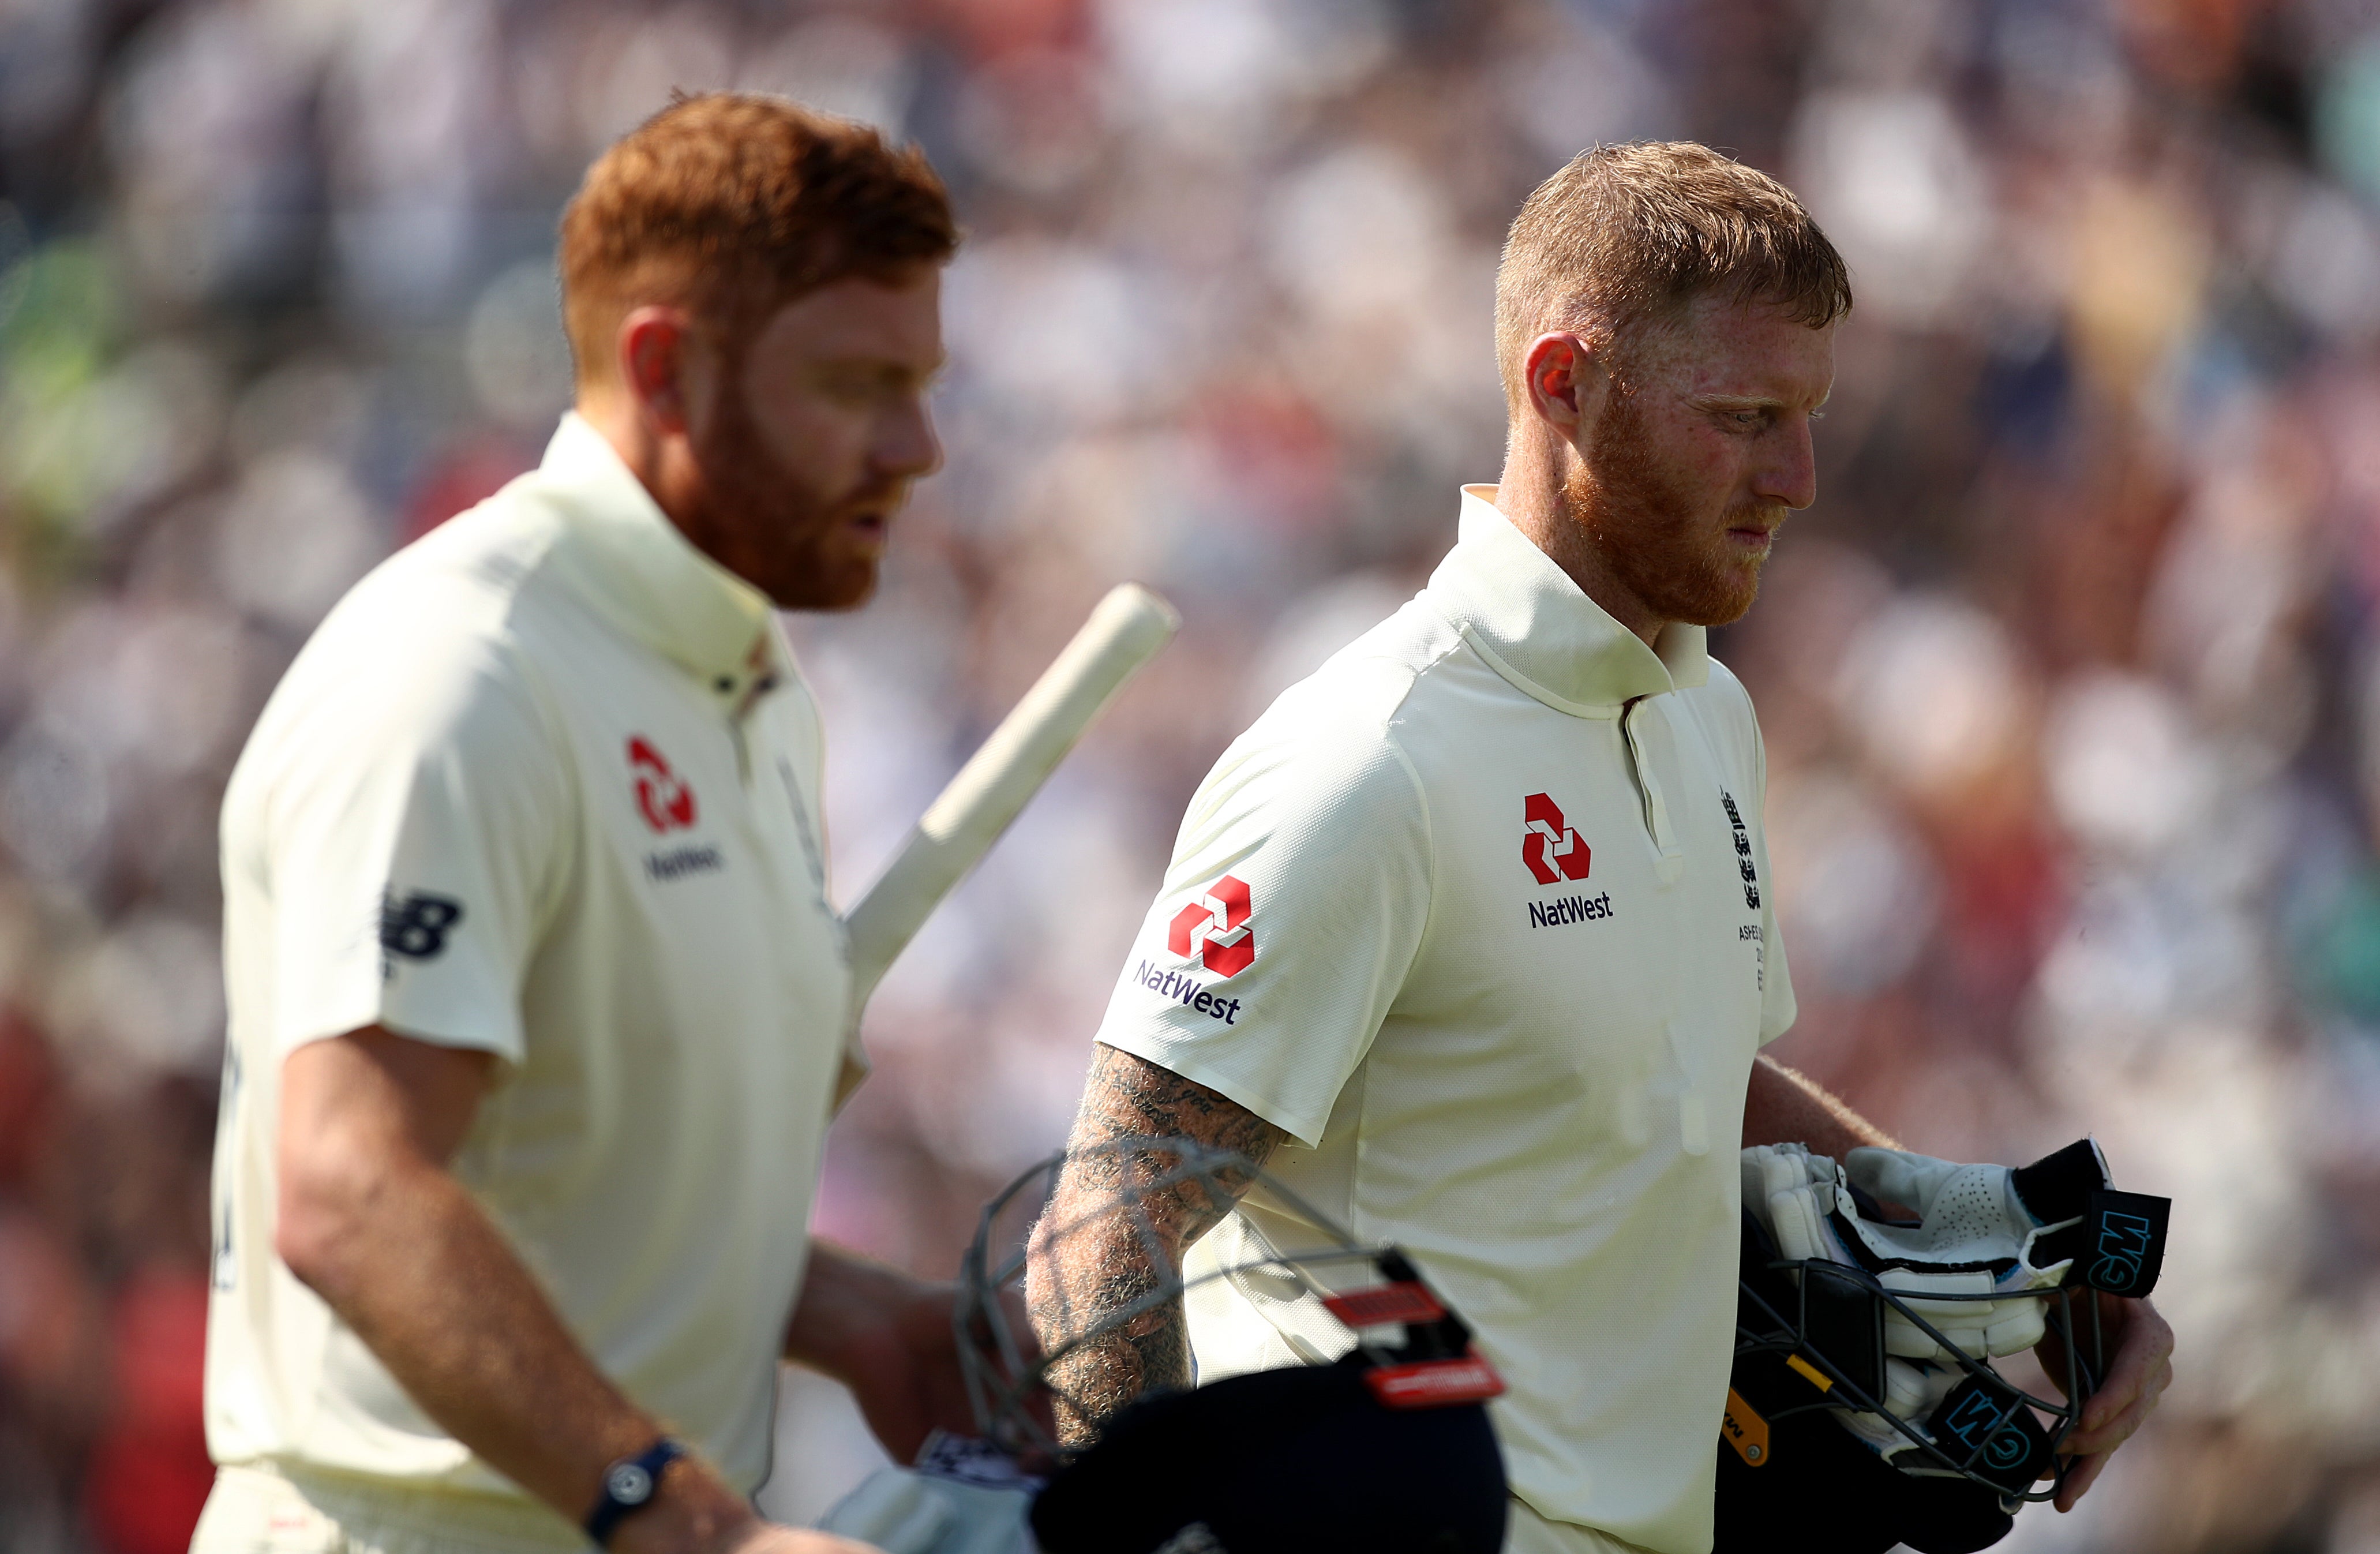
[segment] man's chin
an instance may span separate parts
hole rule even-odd
[[[1666,618],[1706,628],[1713,628],[1732,625],[1747,613],[1758,597],[1759,573],[1755,567],[1740,577],[1722,577],[1711,578],[1687,597],[1678,599],[1661,613]]]
[[[766,590],[780,610],[830,613],[848,612],[861,607],[872,598],[878,585],[878,564],[872,561],[847,563],[836,566],[808,568]]]

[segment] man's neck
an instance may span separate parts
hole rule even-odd
[[[656,435],[624,394],[582,390],[574,408],[610,445],[673,525],[693,540],[699,526],[689,523],[688,516],[699,507],[700,480],[682,439],[665,440]]]
[[[1653,648],[1669,623],[1659,618],[1617,576],[1585,525],[1572,513],[1563,492],[1563,478],[1575,455],[1568,448],[1532,449],[1516,441],[1510,450],[1494,502],[1499,511],[1549,558],[1599,607]]]

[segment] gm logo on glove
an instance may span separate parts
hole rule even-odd
[[[2170,1207],[2168,1198],[2102,1189],[2092,1192],[2088,1218],[2092,1253],[2085,1282],[2092,1287],[2114,1294],[2135,1298],[2147,1295],[2154,1287],[2161,1269]]]

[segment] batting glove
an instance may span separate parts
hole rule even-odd
[[[2057,1288],[2071,1266],[2070,1257],[2037,1266],[2033,1258],[2042,1236],[2079,1224],[2082,1209],[2052,1220],[2036,1214],[2022,1189],[2031,1184],[2042,1198],[2040,1169],[1957,1163],[1897,1150],[1865,1147],[1851,1150],[1845,1166],[1791,1144],[1760,1147],[1744,1151],[1745,1198],[1788,1259],[1821,1258],[1864,1268],[1902,1304],[1886,1304],[1887,1354],[1915,1362],[1953,1358],[1911,1314],[1970,1354],[2007,1355],[2030,1348],[2045,1335],[2045,1304],[2034,1292]],[[1921,1216],[1915,1226],[1886,1222],[1873,1209],[1877,1199],[1907,1205]],[[2106,1163],[2092,1145],[2092,1174],[2106,1183]],[[1992,1299],[1931,1300],[1928,1295],[1998,1296]],[[2061,1172],[2057,1197],[2069,1196]]]
[[[987,1442],[936,1430],[920,1451],[918,1467],[890,1466],[878,1470],[827,1512],[819,1528],[871,1544],[890,1554],[1034,1554],[1036,1548],[1026,1519],[1040,1480],[1022,1474],[1012,1460]]]

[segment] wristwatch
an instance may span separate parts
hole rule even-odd
[[[609,1538],[625,1517],[650,1502],[656,1492],[661,1475],[669,1463],[686,1455],[686,1448],[665,1436],[640,1453],[613,1462],[603,1471],[601,1496],[584,1520],[583,1528],[597,1548],[608,1547]]]

